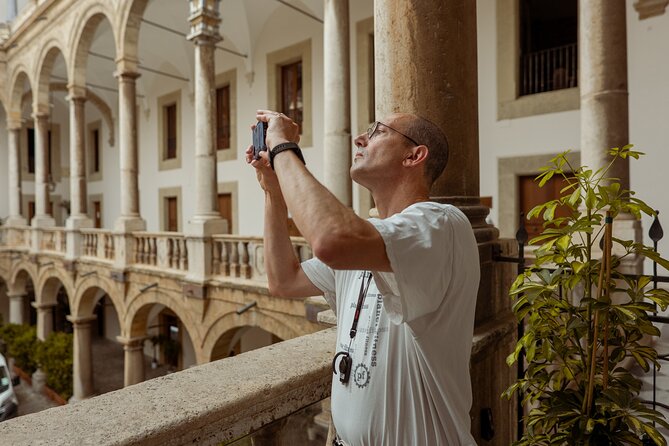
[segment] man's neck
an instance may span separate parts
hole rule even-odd
[[[413,204],[430,200],[427,191],[407,191],[403,193],[399,187],[392,190],[387,190],[386,194],[379,193],[375,191],[372,192],[373,199],[380,218],[386,218],[402,211]]]

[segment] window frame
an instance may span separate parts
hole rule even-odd
[[[181,168],[182,164],[182,145],[181,141],[183,136],[181,110],[181,89],[177,91],[163,95],[157,98],[157,119],[158,123],[157,130],[157,137],[159,153],[158,160],[158,170],[161,171]],[[168,136],[167,134],[168,128],[166,112],[167,107],[175,105],[176,121],[176,126],[175,130],[176,134],[176,158],[167,158],[167,142]]]
[[[237,142],[237,69],[233,69],[217,74],[215,80],[216,90],[221,87],[228,85],[230,94],[230,148],[218,149],[216,151],[218,162],[224,161],[237,160]],[[218,116],[218,110],[214,113]],[[217,143],[217,134],[216,136],[216,145]]]

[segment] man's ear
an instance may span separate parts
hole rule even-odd
[[[404,165],[407,167],[415,166],[425,162],[426,159],[429,153],[429,149],[424,145],[420,145],[412,148],[405,158],[404,161]]]

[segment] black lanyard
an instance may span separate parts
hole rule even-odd
[[[362,280],[360,287],[359,295],[355,311],[353,322],[349,334],[352,341],[356,335],[357,331],[357,327],[362,307],[372,278],[372,273],[363,272]],[[366,285],[364,280],[367,273],[369,276]],[[349,348],[350,350],[350,343]]]

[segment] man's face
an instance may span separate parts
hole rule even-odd
[[[371,134],[363,133],[354,139],[356,149],[350,171],[352,179],[365,187],[369,181],[377,177],[392,179],[396,171],[402,167],[402,162],[405,158],[408,150],[413,143],[405,136],[409,121],[405,115],[391,115],[378,123]]]

